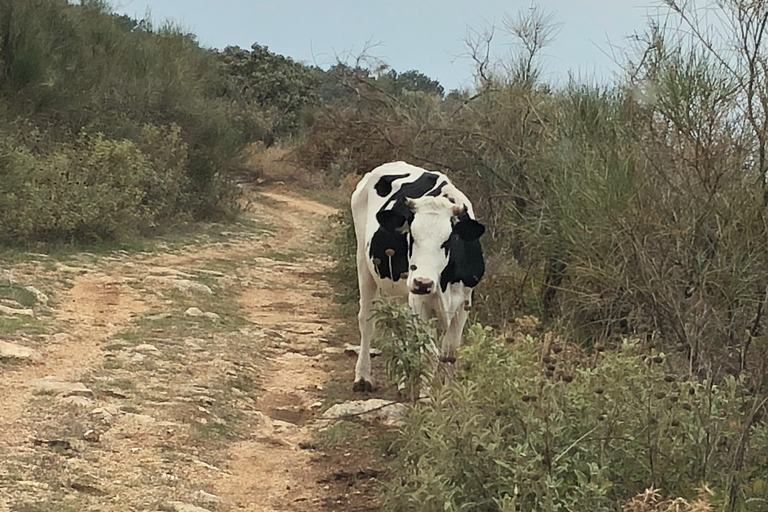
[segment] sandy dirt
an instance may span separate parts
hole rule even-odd
[[[32,357],[0,357],[0,511],[175,510],[186,512],[368,510],[375,474],[364,457],[313,449],[317,421],[331,377],[350,379],[353,361],[339,352],[338,328],[341,321],[334,313],[333,291],[322,276],[332,263],[325,252],[328,218],[335,209],[282,190],[252,191],[245,224],[210,227],[208,234],[150,252],[75,255],[64,261],[32,254],[27,262],[10,265],[0,260],[13,287],[33,285],[51,297],[48,303],[34,306],[36,318],[28,325],[0,324],[0,340],[33,350]]]

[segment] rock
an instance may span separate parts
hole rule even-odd
[[[27,316],[34,317],[34,313],[32,309],[23,309],[1,305],[0,306],[0,314],[12,316]]]
[[[220,315],[210,312],[204,312],[196,307],[189,307],[185,312],[185,316],[196,317],[202,317],[207,318],[215,322],[220,320]]]
[[[205,312],[203,316],[209,319],[214,322],[218,322],[220,320],[220,316],[216,313],[210,312]]]
[[[158,348],[153,345],[144,343],[146,344],[141,344],[134,347],[133,350],[139,352],[144,352],[159,353],[160,351]]]
[[[166,319],[167,318],[169,318],[173,315],[170,313],[162,313],[158,314],[152,315],[146,317],[147,320],[154,321]]]
[[[118,415],[120,411],[117,407],[111,406],[102,407],[96,408],[91,411],[91,416],[95,419],[101,420],[104,424],[109,424],[113,421],[114,417]]]
[[[0,358],[19,359],[35,360],[39,359],[39,355],[33,349],[12,343],[0,341]]]
[[[341,354],[345,352],[345,349],[340,347],[326,347],[321,351],[325,354],[330,354],[334,355],[337,354]]]
[[[185,315],[187,316],[194,317],[201,317],[205,314],[204,313],[203,311],[196,307],[190,307],[185,311]]]
[[[183,279],[174,281],[174,287],[181,291],[187,292],[204,293],[204,294],[213,295],[213,292],[210,287],[204,284],[195,282],[190,280]]]
[[[211,505],[218,505],[222,501],[220,497],[202,490],[197,490],[192,496],[196,501]]]
[[[171,501],[167,503],[173,507],[174,512],[212,512],[208,509],[189,504],[177,501]]]
[[[257,431],[251,434],[257,437],[265,437],[273,435],[274,429],[273,420],[267,415],[259,411],[255,411],[254,417],[256,424]]]
[[[150,286],[154,285],[159,286],[172,287],[184,292],[191,292],[212,295],[213,291],[207,285],[193,281],[189,279],[183,279],[166,276],[161,276],[151,275],[144,278],[144,284]]]
[[[96,431],[92,429],[88,429],[83,435],[83,437],[86,441],[91,442],[98,442],[100,439],[100,434]]]
[[[74,267],[63,264],[57,263],[56,266],[56,270],[60,272],[67,272],[71,273],[84,274],[89,272],[89,269],[82,267]]]
[[[125,413],[126,418],[133,421],[133,422],[141,424],[148,425],[154,424],[157,420],[153,417],[148,415],[131,413]]]
[[[44,293],[35,287],[30,285],[25,287],[25,290],[29,292],[34,296],[37,303],[45,305],[49,302],[49,297]]]
[[[33,381],[37,393],[42,393],[53,394],[61,396],[93,396],[93,391],[80,382],[69,382],[57,380],[55,377],[47,376],[47,377]]]
[[[64,403],[80,407],[93,407],[93,401],[86,397],[82,396],[78,396],[67,396],[61,399],[61,402]]]
[[[190,279],[196,277],[189,273],[179,270],[175,268],[167,267],[154,267],[151,272],[151,273],[155,275],[151,277],[162,277],[173,276],[177,277]],[[161,274],[163,276],[157,276]]]
[[[388,425],[397,425],[401,424],[407,413],[407,408],[404,404],[381,399],[374,398],[374,399],[350,401],[334,405],[323,413],[322,418],[325,420],[331,420],[342,419],[347,416],[352,416],[367,420],[377,419]]]
[[[350,355],[359,355],[360,351],[360,346],[356,345],[352,345],[347,343],[344,346],[343,350],[345,354]],[[381,355],[381,350],[374,348],[370,348],[370,354],[372,358]]]

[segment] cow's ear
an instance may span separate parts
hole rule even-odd
[[[473,241],[478,239],[485,233],[485,226],[473,219],[469,218],[456,223],[453,228],[460,238],[465,241]]]
[[[377,220],[384,230],[391,233],[395,233],[401,230],[407,222],[406,216],[399,212],[392,209],[386,210],[379,211],[376,215]]]

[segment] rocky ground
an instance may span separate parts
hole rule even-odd
[[[174,511],[178,512],[376,510],[375,494],[384,475],[379,457],[391,433],[376,424],[333,418],[343,413],[336,404],[354,398],[349,391],[354,361],[343,348],[353,337],[349,319],[341,319],[325,274],[332,263],[326,253],[332,207],[276,189],[252,192],[247,213],[239,224],[204,226],[190,234],[154,243],[149,250],[50,256],[23,252],[0,258],[0,511]]]

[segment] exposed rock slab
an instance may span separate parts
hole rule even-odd
[[[43,393],[53,394],[61,396],[84,396],[88,397],[93,396],[93,391],[80,382],[68,382],[58,380],[54,377],[49,376],[44,378],[33,381],[36,392]]]
[[[407,413],[407,408],[405,404],[377,398],[365,400],[356,400],[334,405],[323,413],[322,418],[327,422],[334,420],[349,418],[360,418],[366,420],[378,420],[388,425],[397,425],[401,424]]]
[[[16,344],[3,341],[0,341],[0,358],[4,358],[26,360],[35,360],[39,358],[39,355],[33,349]]]

